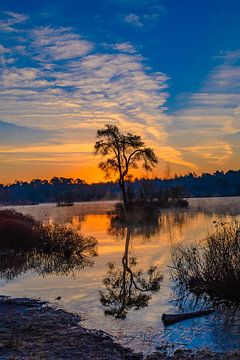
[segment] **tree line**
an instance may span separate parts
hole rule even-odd
[[[203,173],[200,177],[193,173],[182,176],[176,176],[170,179],[137,179],[131,181],[132,177],[131,170],[141,167],[147,172],[151,172],[158,162],[158,158],[152,148],[146,147],[140,136],[130,133],[121,132],[117,126],[112,124],[106,124],[105,127],[97,131],[97,140],[94,146],[95,153],[105,159],[99,163],[99,167],[105,174],[106,178],[110,178],[113,176],[117,179],[115,182],[111,181],[106,183],[86,184],[84,180],[77,178],[54,177],[50,180],[34,179],[30,182],[18,181],[12,184],[6,185],[0,184],[0,204],[30,204],[50,202],[56,202],[60,204],[82,201],[116,200],[122,199],[124,214],[128,210],[130,205],[149,202],[158,206],[186,206],[185,197],[224,196],[235,196],[240,195],[240,170],[235,171],[231,170],[225,173],[222,171],[217,171],[213,174]]]
[[[121,198],[121,191],[118,183],[113,181],[89,184],[80,179],[67,178],[63,177],[54,177],[50,180],[38,179],[34,179],[30,181],[19,181],[9,184],[0,184],[0,204],[28,204],[57,202],[60,200],[77,201],[117,200]],[[144,193],[144,197],[149,197],[153,196],[155,192],[159,191],[163,193],[171,190],[184,192],[185,197],[201,197],[224,196],[240,196],[240,170],[230,170],[226,172],[218,171],[212,174],[206,172],[198,176],[194,173],[190,173],[186,175],[176,176],[170,179],[162,179],[158,178],[150,179],[142,179],[136,178],[133,182],[126,181],[126,191],[138,196]]]

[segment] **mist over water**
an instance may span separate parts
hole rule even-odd
[[[114,207],[115,202],[78,203],[71,207],[58,207],[54,204],[27,206],[15,206],[15,210],[32,216],[43,223],[49,223],[70,224],[77,229],[85,236],[92,236],[96,238],[98,243],[97,247],[98,257],[94,258],[93,266],[74,271],[66,275],[49,274],[45,276],[38,275],[34,270],[24,272],[18,277],[9,282],[1,279],[1,293],[5,295],[37,297],[55,302],[69,310],[79,311],[83,318],[83,325],[90,328],[102,329],[117,337],[120,342],[135,349],[150,352],[163,343],[174,342],[177,347],[184,346],[188,348],[207,346],[215,350],[224,351],[240,347],[239,328],[240,330],[239,318],[232,322],[226,322],[224,318],[216,315],[212,315],[196,319],[192,319],[164,328],[161,318],[163,312],[177,312],[172,301],[173,297],[170,278],[170,271],[168,266],[171,262],[170,249],[174,243],[189,244],[201,240],[212,230],[214,221],[229,221],[233,218],[240,218],[240,197],[232,198],[213,198],[189,199],[189,209],[162,210],[156,223],[142,224],[131,227],[131,231],[125,226],[114,228],[111,224],[111,219],[106,213]],[[126,249],[126,238],[128,242],[127,250],[129,259],[134,258],[136,262],[135,268],[142,270],[144,276],[149,268],[155,266],[163,278],[159,290],[151,293],[147,303],[142,309],[136,310],[132,307],[128,308],[126,319],[118,319],[103,313],[106,309],[100,301],[100,291],[107,291],[103,281],[109,270],[109,263],[113,263],[122,271],[122,259]],[[61,301],[54,301],[60,295]]]

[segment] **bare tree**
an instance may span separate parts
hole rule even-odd
[[[129,133],[122,133],[117,126],[110,124],[106,124],[105,127],[97,131],[97,137],[98,139],[95,144],[95,153],[109,158],[99,163],[99,168],[105,172],[107,178],[113,174],[118,176],[118,182],[121,189],[124,208],[126,211],[128,207],[128,201],[126,191],[126,178],[129,174],[129,169],[137,169],[140,162],[146,171],[151,171],[158,161],[153,149],[146,147],[140,136]]]

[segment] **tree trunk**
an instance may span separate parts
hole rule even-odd
[[[124,255],[122,259],[123,269],[123,281],[122,285],[123,291],[123,299],[120,312],[124,311],[126,302],[127,292],[127,287],[126,289],[127,283],[127,271],[129,266],[129,262],[128,260],[130,239],[131,237],[129,228],[127,226],[127,232],[125,244],[125,250]]]
[[[124,211],[125,213],[128,209],[128,205],[126,192],[125,183],[124,179],[120,179],[119,184],[122,192],[123,204]]]

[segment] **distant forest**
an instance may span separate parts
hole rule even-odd
[[[120,193],[118,184],[113,182],[89,184],[80,179],[76,179],[60,177],[53,177],[49,182],[48,180],[34,179],[30,182],[20,181],[6,185],[0,184],[0,204],[4,205],[23,204],[51,203],[64,202],[92,201],[105,200],[115,200],[120,199]],[[148,189],[148,192],[154,190],[159,192],[179,188],[186,197],[203,197],[226,196],[240,196],[240,170],[235,171],[230,170],[226,172],[218,171],[212,174],[204,173],[199,176],[193,173],[182,176],[176,176],[170,179],[136,179],[132,182],[127,184],[128,188],[131,193],[139,193],[141,189]]]

